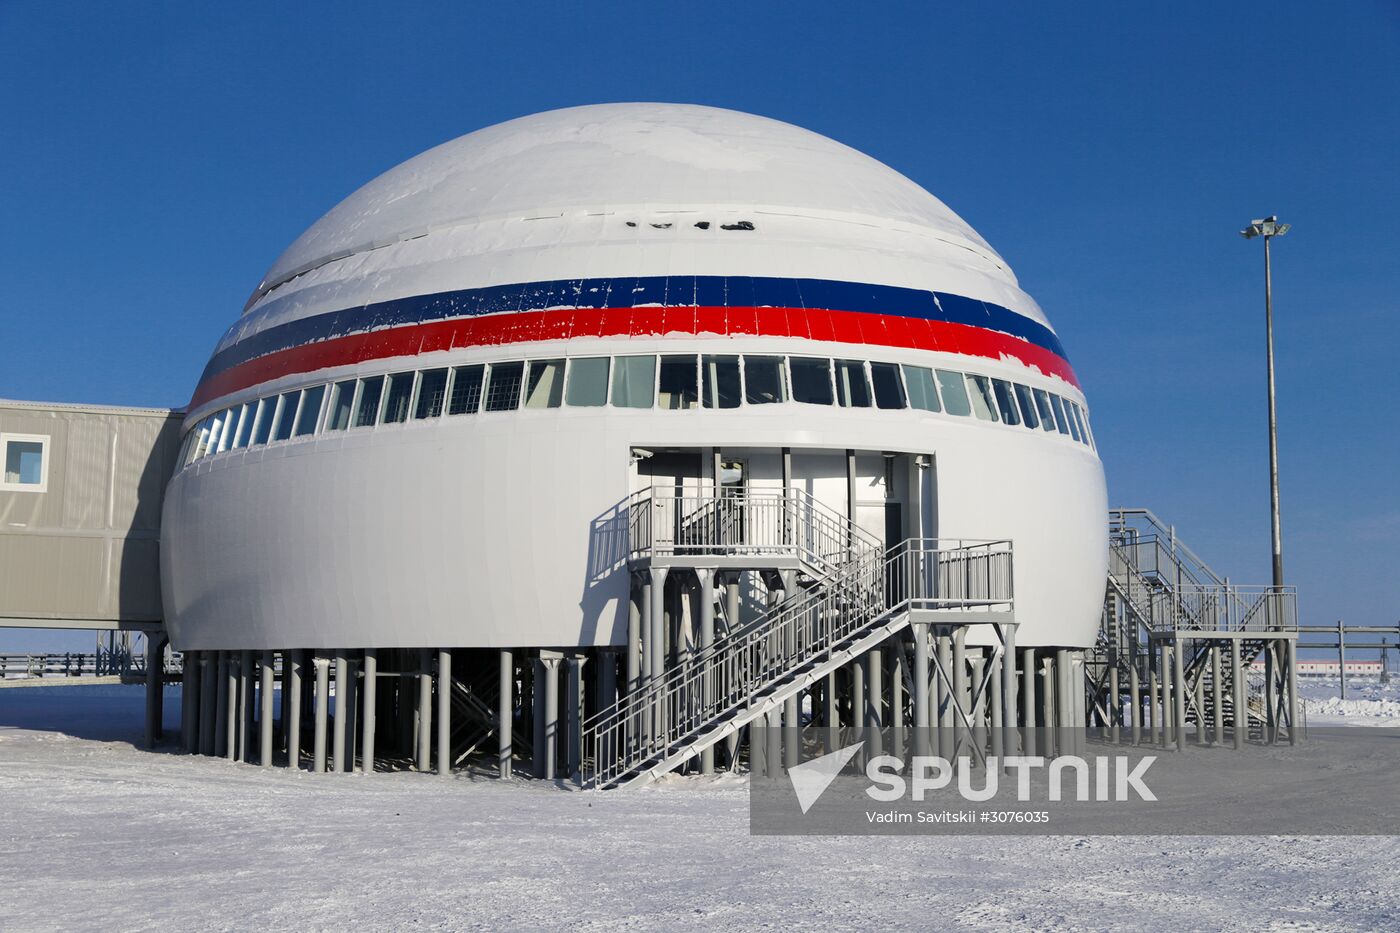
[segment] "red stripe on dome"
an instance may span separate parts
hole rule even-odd
[[[1006,357],[1079,386],[1078,380],[1068,362],[1055,353],[1008,334],[966,324],[859,312],[767,307],[652,307],[534,311],[451,319],[344,336],[278,351],[226,369],[200,382],[189,405],[192,410],[213,399],[282,377],[373,360],[410,356],[456,348],[516,344],[590,337],[647,337],[674,334],[694,335],[796,337],[811,340],[945,352],[998,360]]]

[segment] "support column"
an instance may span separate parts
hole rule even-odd
[[[145,747],[152,750],[163,737],[164,652],[169,639],[164,635],[151,634],[147,636],[146,665],[146,686]]]
[[[439,649],[437,669],[437,773],[441,776],[448,776],[452,766],[451,735],[452,656],[448,649]]]
[[[890,753],[901,758],[905,755],[907,746],[905,739],[906,718],[905,709],[905,678],[906,668],[905,643],[899,635],[892,642],[892,660],[889,671],[890,675],[889,702],[889,727],[894,745]]]
[[[556,759],[558,730],[557,714],[558,708],[558,669],[561,659],[557,657],[540,657],[536,680],[536,702],[543,701],[541,728],[536,739],[537,776],[552,781],[557,775]]]
[[[200,708],[199,731],[199,750],[202,755],[213,756],[215,747],[215,710],[217,690],[216,678],[217,670],[217,659],[222,652],[205,651],[200,654]]]
[[[1141,688],[1137,663],[1137,657],[1135,652],[1130,661],[1129,676],[1130,721],[1131,733],[1131,741],[1134,746],[1141,744],[1142,730]]]
[[[225,652],[225,692],[227,696],[224,722],[221,726],[225,741],[225,757],[231,761],[236,761],[238,757],[240,718],[239,696],[240,680],[238,672],[239,662],[234,656],[233,652]]]
[[[1057,710],[1058,700],[1058,679],[1056,675],[1056,653],[1048,649],[1045,657],[1041,657],[1041,683],[1039,689],[1041,704],[1040,717],[1044,724],[1044,756],[1050,757],[1064,752],[1059,744],[1061,739]]]
[[[301,752],[302,684],[304,652],[298,648],[284,655],[284,661],[289,667],[287,685],[285,733],[287,737],[288,768],[299,769],[301,765]]]
[[[914,639],[914,655],[913,678],[914,686],[915,752],[916,756],[927,756],[929,752],[929,731],[931,724],[929,645],[930,628],[927,624],[917,623],[912,626]]]
[[[1003,628],[1004,647],[1000,673],[1001,677],[1000,685],[1003,714],[1003,737],[1002,742],[1005,755],[1009,756],[1017,753],[1016,705],[1016,661],[1017,657],[1016,642],[1016,624],[1005,624]],[[994,682],[992,689],[998,689]]]
[[[513,775],[513,719],[515,683],[514,658],[511,649],[501,649],[498,654],[498,678],[499,688],[497,718],[498,744],[498,773],[501,778],[508,779]],[[631,646],[629,645],[629,666],[633,665]],[[610,702],[606,693],[602,702]],[[629,684],[634,683],[629,674]]]
[[[251,650],[240,651],[239,670],[239,727],[238,760],[245,763],[252,764],[254,755],[253,732],[255,718],[254,693],[254,671],[253,654]]]
[[[966,638],[966,627],[960,626],[954,630],[952,638],[952,696],[958,708],[966,714],[970,714],[970,690],[967,673]],[[962,718],[955,711],[951,711],[949,717],[953,729],[954,743],[954,756],[960,753],[963,743],[968,739],[966,727]]]
[[[325,773],[327,765],[327,724],[329,701],[329,676],[330,660],[319,656],[312,659],[315,675],[313,767],[314,773]]]
[[[1037,676],[1035,650],[1031,648],[1023,649],[1021,668],[1022,684],[1020,693],[1021,713],[1023,724],[1023,736],[1022,749],[1024,755],[1034,757],[1037,753],[1037,727],[1036,680]]]
[[[1162,713],[1158,667],[1157,659],[1150,645],[1148,655],[1149,670],[1148,711],[1149,743],[1155,745],[1164,745],[1166,740],[1163,730],[1165,725]]]
[[[273,758],[274,692],[274,652],[265,650],[260,656],[260,763],[261,767],[271,767]]]
[[[1004,653],[993,648],[986,662],[992,667],[987,681],[987,690],[990,695],[989,714],[990,740],[991,754],[1001,761],[1010,753],[1006,748],[1005,739],[1008,734],[1005,729],[1005,709],[1004,705],[1005,693],[1003,688]]]
[[[566,660],[566,680],[567,694],[565,700],[565,725],[564,744],[566,752],[565,757],[565,778],[572,778],[581,767],[581,732],[584,704],[583,690],[586,656],[578,654]]]
[[[883,755],[883,737],[881,731],[884,727],[884,711],[883,707],[884,691],[883,684],[884,650],[879,646],[866,653],[866,687],[867,691],[866,712],[866,720],[869,754],[867,758]],[[796,763],[791,761],[789,767]]]
[[[641,674],[641,657],[642,607],[647,596],[637,574],[629,574],[629,594],[626,663],[624,686],[625,691],[629,696],[638,688]]]
[[[954,687],[950,679],[953,664],[952,639],[950,635],[940,633],[937,637],[937,649],[940,671],[938,682],[938,731],[938,756],[951,760],[954,756],[955,750],[953,742],[953,717]]]
[[[364,650],[363,662],[362,709],[361,768],[364,773],[373,773],[375,769],[376,748],[375,750],[378,682],[377,669],[377,649],[368,648]]]
[[[1297,644],[1295,639],[1287,639],[1284,643],[1285,653],[1287,695],[1287,711],[1289,719],[1289,745],[1297,745],[1301,740],[1301,725],[1298,718],[1297,663]],[[1346,669],[1342,668],[1340,674],[1344,678]]]
[[[1232,696],[1232,722],[1233,744],[1236,750],[1242,749],[1247,734],[1248,724],[1248,711],[1242,661],[1240,638],[1236,637],[1230,640],[1230,653]]]
[[[839,710],[837,700],[837,676],[833,670],[824,677],[823,701],[824,705],[824,714],[823,719],[826,732],[826,749],[828,753],[836,750],[839,744],[840,736]]]
[[[1185,683],[1182,657],[1184,645],[1182,639],[1178,636],[1173,647],[1172,669],[1173,679],[1174,718],[1176,722],[1176,747],[1178,751],[1184,751],[1185,743],[1186,714],[1185,709]]]
[[[193,754],[198,751],[198,709],[200,697],[199,677],[200,673],[200,653],[196,651],[186,651],[183,656],[182,673],[182,690],[181,694],[182,746],[186,753]]]
[[[220,651],[214,675],[216,682],[215,711],[215,742],[214,755],[221,758],[227,756],[232,737],[230,730],[229,707],[230,693],[228,652]]]
[[[1218,642],[1211,645],[1210,652],[1212,679],[1212,695],[1213,703],[1212,744],[1223,744],[1223,707],[1224,697],[1222,677],[1222,663],[1220,646]]]
[[[704,568],[695,570],[698,585],[699,615],[698,648],[702,654],[713,645],[715,635],[714,616],[715,593],[714,588],[714,571]],[[703,709],[708,710],[714,701],[715,686],[713,680],[713,672],[706,670],[702,676],[700,701]],[[700,754],[700,770],[703,775],[710,775],[714,773],[714,747],[709,745]],[[719,454],[716,450],[716,461]]]
[[[851,701],[851,715],[852,725],[861,739],[867,739],[868,718],[866,701],[865,658],[861,656],[849,664]],[[868,759],[869,741],[857,754],[857,761],[861,768]]]
[[[348,703],[348,663],[344,650],[336,650],[334,657],[334,685],[335,695],[332,728],[332,757],[331,770],[337,773],[346,771],[346,729],[349,716]]]
[[[432,654],[430,649],[424,648],[418,651],[419,664],[417,710],[417,771],[425,773],[431,769],[432,751],[432,693],[433,687],[431,665]]]

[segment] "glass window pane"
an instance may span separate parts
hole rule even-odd
[[[961,374],[957,372],[936,370],[937,379],[946,412],[951,415],[966,416],[972,413],[972,406],[968,396],[965,382]]]
[[[230,420],[237,409],[230,409],[219,413],[217,423],[211,434],[210,447],[210,453],[222,452],[228,449],[228,439],[230,435]]]
[[[416,372],[395,373],[388,377],[389,384],[381,423],[399,423],[408,420]]]
[[[566,401],[568,405],[578,407],[595,407],[605,405],[607,400],[609,368],[610,362],[608,357],[574,359],[569,362],[567,378]]]
[[[278,441],[289,439],[292,435],[300,394],[298,390],[292,392],[284,393],[281,397],[281,401],[273,434],[273,439]]]
[[[1057,429],[1062,434],[1069,434],[1068,419],[1064,410],[1061,398],[1057,395],[1051,394],[1050,397]]]
[[[43,485],[43,443],[38,441],[12,440],[6,443],[4,482],[12,484],[29,485]]]
[[[843,407],[871,407],[871,396],[863,362],[847,360],[835,360],[835,379],[838,403]]]
[[[681,410],[697,408],[698,402],[696,356],[663,356],[660,363],[659,378],[658,402],[660,409]]]
[[[1008,424],[1015,425],[1020,423],[1020,418],[1010,385],[1007,381],[993,378],[992,383],[998,409],[1004,422]]]
[[[1080,416],[1082,432],[1086,442],[1093,448],[1096,449],[1096,444],[1093,437],[1089,421],[1087,410],[1081,407],[1077,407]]]
[[[177,470],[190,462],[190,455],[197,440],[197,432],[193,429],[185,433],[177,459]]]
[[[1039,428],[1039,419],[1033,397],[1029,388],[1021,384],[1014,384],[1015,395],[1019,406],[1023,424],[1030,429]]]
[[[701,358],[703,406],[707,408],[731,409],[739,407],[741,392],[739,369],[739,357],[708,355]]]
[[[554,360],[537,360],[529,362],[529,367],[525,405],[529,408],[557,408],[562,404],[565,366],[563,359]]]
[[[612,386],[612,405],[617,407],[652,408],[655,388],[656,356],[618,357],[615,362]]]
[[[748,404],[783,403],[787,398],[785,388],[783,357],[745,356],[743,360],[745,385],[745,397]]]
[[[905,396],[898,365],[883,363],[870,363],[870,370],[876,407],[883,409],[901,409],[905,407]]]
[[[940,404],[931,369],[906,365],[902,367],[909,397],[909,403],[912,408],[936,412],[940,410]],[[872,374],[876,375],[877,402],[879,397],[880,385],[876,367],[885,364],[872,364]]]
[[[513,410],[519,408],[524,371],[524,362],[491,363],[486,393],[485,410],[491,412]]]
[[[196,442],[192,447],[190,455],[190,462],[196,461],[202,458],[207,450],[209,431],[210,418],[204,418],[196,427],[194,431],[197,436]]]
[[[261,445],[267,443],[271,437],[272,423],[277,401],[276,397],[259,400],[252,445]]]
[[[1086,444],[1088,443],[1087,434],[1084,430],[1082,424],[1079,406],[1075,403],[1067,400],[1066,404],[1071,417],[1070,420],[1072,432],[1074,439]]]
[[[448,374],[447,368],[423,371],[420,377],[414,413],[414,419],[421,419],[437,417],[443,412]]]
[[[252,433],[253,424],[257,410],[257,401],[243,405],[237,432],[232,445],[234,449],[240,449],[247,446]]]
[[[484,365],[478,364],[454,368],[452,385],[448,408],[448,415],[456,415],[478,412],[484,380]]]
[[[1075,441],[1080,441],[1081,437],[1079,427],[1073,417],[1073,403],[1068,400],[1064,400],[1065,420],[1068,426],[1068,432]]]
[[[348,428],[351,417],[356,380],[348,380],[335,384],[326,425],[326,431],[338,431]]]
[[[325,392],[325,385],[320,385],[308,389],[304,391],[295,432],[295,436],[305,436],[315,433]]]
[[[1041,426],[1045,431],[1052,432],[1056,431],[1055,419],[1048,394],[1043,389],[1033,389],[1039,414]]]
[[[973,411],[978,419],[984,420],[998,421],[997,406],[992,394],[990,381],[984,376],[969,374],[965,378]]]
[[[829,359],[821,359],[794,357],[789,360],[791,371],[791,387],[794,401],[812,404],[833,405],[833,394],[830,372],[831,363]]]
[[[384,376],[376,376],[360,380],[360,387],[356,413],[353,427],[363,427],[375,425],[378,419],[383,390]]]

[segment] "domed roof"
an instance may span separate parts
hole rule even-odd
[[[1015,280],[991,247],[959,216],[917,184],[871,157],[823,136],[777,120],[706,106],[650,103],[625,103],[576,107],[527,116],[473,132],[424,152],[379,176],[345,199],[300,236],[271,267],[249,305],[290,278],[333,261],[442,229],[494,219],[619,211],[730,207],[741,210],[907,226],[972,251],[1003,272],[1008,283]]]

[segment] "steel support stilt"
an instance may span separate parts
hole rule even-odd
[[[1184,751],[1185,745],[1186,714],[1185,691],[1185,682],[1183,664],[1184,642],[1179,636],[1175,640],[1172,653],[1172,670],[1174,710],[1174,717],[1176,728],[1176,751]]]
[[[221,652],[205,650],[200,657],[200,709],[199,732],[199,751],[202,755],[213,756],[215,748],[215,735],[217,686],[216,682],[217,668],[217,659]]]
[[[274,654],[270,651],[260,652],[260,685],[259,689],[260,709],[260,767],[271,767],[273,758],[274,714]]]
[[[186,753],[192,754],[197,751],[198,708],[199,700],[199,652],[195,651],[184,651],[181,678],[181,746]]]
[[[707,569],[697,569],[695,573],[697,578],[699,594],[699,617],[698,648],[702,654],[714,643],[715,634],[714,613],[715,599],[714,572]],[[713,701],[714,687],[711,674],[707,672],[702,676],[700,688],[702,708],[708,710]],[[710,746],[701,751],[700,770],[703,775],[710,775],[714,773],[714,747]]]
[[[1003,733],[1001,744],[1003,755],[1009,756],[1017,754],[1017,741],[1016,716],[1017,702],[1016,689],[1017,685],[1016,670],[1017,651],[1016,642],[1016,624],[1007,624],[1002,626],[1004,643],[1000,663],[1000,684],[993,682],[990,689],[1000,690],[1001,722]]]
[[[1298,718],[1299,709],[1297,683],[1297,644],[1295,639],[1287,639],[1284,644],[1285,650],[1287,701],[1287,712],[1289,724],[1289,743],[1296,746],[1301,740],[1301,725]],[[1346,676],[1344,667],[1339,674],[1344,678]]]
[[[163,736],[164,651],[169,639],[164,634],[152,634],[147,636],[146,656],[145,731],[145,748],[154,749]]]
[[[1230,639],[1230,655],[1232,698],[1232,727],[1233,745],[1236,750],[1241,750],[1247,737],[1248,725],[1248,713],[1246,695],[1246,684],[1244,680],[1240,639],[1238,637]]]
[[[1023,725],[1023,734],[1022,751],[1025,756],[1033,757],[1037,755],[1037,704],[1036,700],[1037,672],[1035,649],[1027,648],[1022,651],[1021,664],[1021,677],[1022,681],[1020,694],[1021,714]]]
[[[508,778],[512,777],[513,761],[513,720],[515,684],[514,657],[511,649],[501,649],[498,654],[498,681],[499,687],[497,717],[498,745],[498,773],[501,778]],[[608,705],[614,700],[605,694],[600,702]],[[629,645],[629,665],[633,663],[631,659],[631,650]]]
[[[917,623],[913,625],[914,656],[913,673],[914,699],[915,755],[926,757],[929,753],[929,733],[931,726],[931,719],[929,646],[930,628],[927,624]]]
[[[315,677],[313,760],[313,772],[324,773],[327,768],[327,730],[330,696],[329,679],[330,659],[317,656],[312,659]]]
[[[548,780],[554,780],[557,776],[558,714],[558,671],[560,658],[541,658],[540,665],[537,675],[537,685],[543,680],[543,727],[537,743],[536,751],[541,761],[540,776]]]
[[[229,707],[230,693],[228,652],[221,651],[216,653],[218,658],[216,668],[214,672],[216,683],[214,734],[215,732],[215,747],[213,753],[216,757],[226,757],[231,739],[229,732]]]
[[[418,675],[417,718],[417,770],[423,774],[431,770],[432,754],[432,699],[433,693],[432,654],[430,649],[424,648],[418,651],[419,670]]]
[[[253,654],[252,650],[240,651],[239,670],[239,729],[238,760],[244,763],[253,763],[254,751],[253,735],[256,711],[254,698],[255,676]]]
[[[361,769],[366,775],[375,771],[378,684],[377,659],[377,650],[373,648],[366,648],[363,655],[362,713],[361,732]]]
[[[437,668],[437,710],[436,717],[437,739],[437,773],[441,776],[449,775],[453,764],[451,750],[451,696],[453,687],[452,666],[452,655],[449,649],[439,649]]]
[[[286,709],[284,728],[287,738],[288,768],[299,769],[301,765],[302,740],[301,735],[303,678],[305,653],[298,648],[284,654],[284,661],[288,666]]]
[[[236,761],[238,756],[238,737],[240,718],[238,699],[240,686],[238,670],[239,662],[232,652],[225,652],[224,660],[226,704],[225,709],[225,718],[220,728],[223,734],[225,750],[224,757],[231,761]]]

